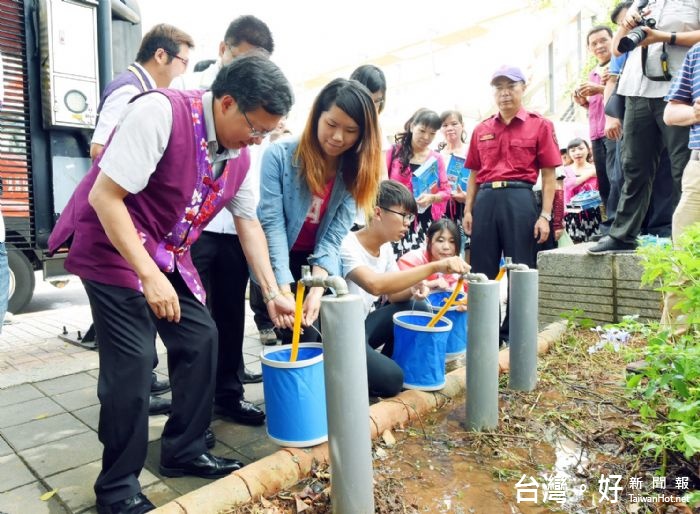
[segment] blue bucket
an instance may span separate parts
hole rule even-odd
[[[394,348],[392,358],[404,372],[403,388],[430,391],[442,389],[445,384],[445,356],[447,339],[452,328],[452,322],[443,316],[434,327],[426,327],[433,316],[429,313],[418,311],[402,311],[394,314]]]
[[[261,355],[266,415],[267,433],[271,440],[280,446],[295,447],[309,447],[325,442],[328,437],[322,343],[300,343],[296,362],[290,362],[291,344],[263,351]]]
[[[443,316],[447,318],[452,322],[453,327],[447,340],[446,349],[446,361],[450,361],[465,355],[467,346],[467,335],[468,311],[457,311],[457,306],[453,305],[448,310]],[[427,299],[433,313],[437,313],[446,303],[452,293],[448,291],[440,291],[429,294]],[[463,302],[466,298],[465,292],[460,292],[454,302]]]

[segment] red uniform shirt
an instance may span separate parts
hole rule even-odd
[[[536,113],[529,112],[522,108],[508,125],[504,125],[498,113],[477,125],[473,132],[465,166],[476,173],[476,184],[495,181],[522,181],[534,184],[541,168],[553,168],[561,165],[561,157],[552,122]]]

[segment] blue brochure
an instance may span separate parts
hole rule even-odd
[[[414,197],[418,198],[422,193],[437,193],[439,189],[438,163],[436,158],[434,156],[430,156],[413,174],[412,181],[412,185]]]

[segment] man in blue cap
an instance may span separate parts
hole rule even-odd
[[[561,165],[561,157],[552,122],[533,112],[526,111],[522,104],[526,83],[525,75],[518,67],[502,66],[493,73],[491,83],[499,112],[480,123],[473,132],[465,166],[470,172],[463,222],[464,231],[471,236],[471,264],[473,272],[486,274],[492,280],[498,274],[501,255],[512,258],[513,262],[526,264],[532,268],[536,267],[537,244],[545,242],[549,236],[555,185],[555,168]],[[532,189],[542,171],[542,209],[538,208]],[[501,328],[501,341],[508,342],[508,319],[506,315]]]

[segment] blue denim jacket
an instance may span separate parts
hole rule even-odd
[[[294,279],[289,268],[289,253],[299,234],[311,204],[312,194],[304,180],[300,177],[298,164],[294,162],[294,154],[300,140],[294,138],[271,144],[263,154],[261,166],[260,201],[257,212],[268,242],[271,263],[278,284],[294,283]],[[317,233],[315,248],[309,258],[309,263],[323,268],[331,275],[341,275],[339,250],[343,239],[351,228],[356,212],[355,202],[345,186],[342,175],[337,173],[328,206]]]

